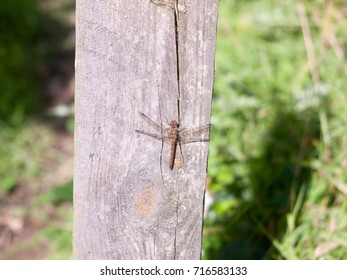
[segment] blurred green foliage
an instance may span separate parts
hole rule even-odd
[[[37,141],[37,137],[41,132],[33,119],[39,117],[45,117],[47,98],[44,91],[45,86],[49,77],[59,71],[56,63],[61,63],[62,57],[71,56],[70,64],[73,69],[72,50],[63,50],[63,42],[71,30],[56,14],[42,10],[42,0],[29,1],[25,0],[0,1],[0,132],[0,197],[15,188],[20,180],[24,177],[31,176],[38,174],[39,170],[40,159],[36,157],[44,145]]]
[[[37,209],[44,207],[47,205],[52,205],[54,206],[56,218],[59,222],[55,221],[51,221],[42,229],[37,234],[41,243],[44,241],[49,248],[48,253],[45,258],[48,259],[70,259],[72,255],[72,219],[73,213],[71,208],[73,196],[73,183],[72,180],[62,185],[54,187],[51,191],[44,193],[35,200],[33,203]]]
[[[39,97],[38,92],[39,88],[36,69],[35,68],[39,54],[37,46],[40,36],[42,30],[39,13],[39,1],[35,0],[31,1],[23,0],[13,0],[9,1],[1,1],[0,4],[0,96],[0,120],[18,123],[27,115],[37,111],[39,104]]]
[[[211,142],[209,160],[209,191],[215,199],[206,217],[203,244],[203,259],[347,259],[346,229],[346,194],[347,143],[346,126],[347,120],[346,107],[347,66],[342,54],[346,49],[346,22],[341,11],[347,6],[341,1],[305,1],[302,5],[295,1],[252,1],[220,0],[216,61],[216,72],[213,102]],[[307,50],[307,42],[312,42],[313,50]],[[308,58],[313,61],[313,68],[308,67]],[[303,23],[305,19],[309,22],[308,27]]]
[[[63,76],[67,82],[71,78],[73,67],[73,47],[64,43],[74,28],[62,19],[61,15],[74,8],[74,1],[58,2],[51,7],[42,8],[46,1],[38,0],[13,0],[9,1],[0,1],[0,203],[3,215],[8,215],[9,219],[24,221],[26,229],[13,246],[1,252],[0,258],[43,255],[46,248],[53,252],[47,258],[68,258],[71,254],[71,222],[72,182],[51,189],[47,184],[57,181],[44,178],[44,166],[54,166],[53,159],[58,149],[51,148],[58,137],[53,129],[53,117],[48,118],[47,109],[52,97],[48,96],[46,87],[50,84],[50,79]],[[39,228],[42,229],[38,234],[25,239],[25,232]],[[14,233],[6,234],[6,226],[1,228],[1,236],[8,236]],[[51,205],[55,207],[56,215],[53,220]],[[67,228],[61,228],[66,225],[60,220],[66,220]],[[38,199],[39,192],[44,192]],[[48,225],[42,228],[41,223]]]
[[[37,45],[41,28],[40,26],[38,1],[14,0],[12,1],[0,1],[0,116],[0,128],[1,132],[0,137],[0,172],[1,176],[0,183],[0,196],[15,187],[20,174],[21,174],[25,168],[27,174],[32,174],[35,164],[27,158],[28,154],[22,147],[32,147],[29,143],[32,136],[27,130],[23,131],[23,121],[31,114],[38,110],[39,102],[39,84],[35,67],[38,57]],[[22,152],[18,152],[20,148]]]
[[[69,181],[64,184],[59,186],[55,186],[50,192],[42,194],[37,200],[36,203],[43,204],[58,204],[66,202],[72,202],[73,198],[73,185],[72,181]]]
[[[13,190],[17,186],[18,182],[30,179],[38,175],[40,168],[41,159],[40,158],[46,148],[51,137],[51,132],[47,129],[41,126],[28,123],[28,127],[20,126],[12,127],[4,124],[1,128],[0,141],[1,141],[0,150],[0,175],[1,173],[0,182],[0,200],[9,192]],[[40,144],[38,146],[37,142],[38,136],[40,140]]]

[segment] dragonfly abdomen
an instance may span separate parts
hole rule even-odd
[[[172,170],[174,166],[175,157],[177,142],[176,144],[177,140],[175,140],[171,142],[170,155],[170,166],[169,166],[171,170]]]

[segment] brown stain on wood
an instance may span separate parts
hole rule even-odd
[[[135,204],[135,208],[136,216],[140,217],[142,218],[147,216],[154,211],[157,205],[157,201],[154,194],[152,185],[149,185],[143,190],[139,193],[138,198],[136,198]]]
[[[183,162],[183,158],[181,157],[176,157],[174,163],[175,166],[180,167],[182,166]]]

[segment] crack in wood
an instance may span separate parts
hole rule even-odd
[[[180,44],[179,39],[179,29],[180,17],[180,13],[186,13],[186,8],[185,1],[183,0],[150,0],[151,3],[158,6],[166,6],[171,8],[174,12],[174,22],[175,36],[176,54],[176,58],[177,80],[177,108],[178,122],[181,123],[180,105],[181,89],[181,81],[180,77],[181,73],[180,68],[180,54],[179,49]]]

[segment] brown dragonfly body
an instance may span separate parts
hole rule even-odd
[[[140,113],[140,115],[145,121],[148,124],[157,131],[160,135],[155,134],[151,133],[141,130],[134,130],[138,133],[143,134],[164,142],[170,144],[170,164],[169,164],[171,171],[174,166],[177,144],[182,145],[180,144],[185,144],[197,142],[209,142],[209,138],[202,138],[202,134],[209,132],[210,124],[202,126],[197,128],[191,129],[180,129],[177,121],[175,120],[170,121],[168,129],[160,125],[153,121],[143,113]],[[163,131],[167,133],[167,136],[163,135]]]

